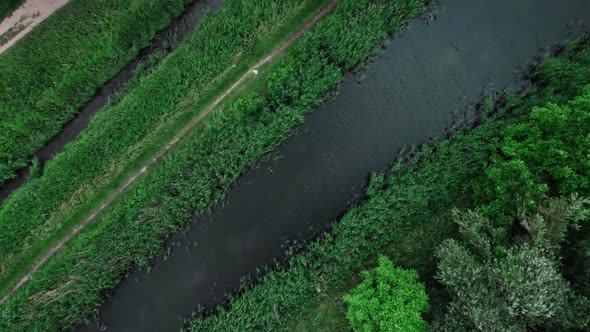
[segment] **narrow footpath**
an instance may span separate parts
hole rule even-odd
[[[318,21],[333,9],[338,0],[334,0],[324,8],[309,22],[287,41],[277,49],[268,55],[252,67],[238,80],[228,89],[212,103],[205,108],[202,113],[185,126],[169,143],[160,150],[146,163],[136,172],[132,175],[112,194],[80,224],[72,230],[45,254],[32,268],[0,301],[0,306],[13,294],[30,279],[33,274],[37,271],[57,252],[73,237],[81,231],[87,225],[96,219],[97,215],[112,204],[114,200],[132,184],[139,176],[148,171],[151,166],[158,162],[165,154],[169,150],[183,137],[202,121],[204,118],[251,75],[256,75],[259,68],[271,61],[281,54],[296,41],[307,31],[311,29]]]

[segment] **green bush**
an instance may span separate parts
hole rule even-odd
[[[391,331],[410,332],[428,331],[428,325],[422,317],[421,313],[427,311],[429,307],[424,285],[418,282],[418,274],[413,270],[406,270],[394,267],[392,262],[385,256],[381,255],[378,259],[379,266],[369,271],[361,271],[362,282],[348,294],[344,296],[344,300],[348,305],[347,317],[354,331],[361,332],[386,332]]]

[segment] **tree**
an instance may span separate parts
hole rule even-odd
[[[379,266],[372,270],[361,272],[363,281],[348,294],[343,297],[348,306],[347,318],[355,332],[400,331],[428,331],[428,326],[421,316],[421,313],[427,311],[429,307],[424,285],[417,281],[418,275],[416,271],[403,269],[394,267],[392,262],[386,256],[381,255],[378,260]]]
[[[536,205],[545,195],[570,195],[576,192],[583,195],[590,195],[590,136],[587,131],[590,126],[590,86],[586,86],[579,97],[560,105],[550,103],[542,107],[536,107],[520,121],[504,128],[499,139],[491,144],[492,154],[489,163],[485,168],[483,177],[473,182],[474,193],[479,203],[483,203],[481,212],[495,221],[510,226],[513,221],[513,216],[520,208],[532,213]]]
[[[447,240],[436,250],[439,261],[437,278],[447,289],[452,297],[445,319],[436,323],[436,328],[445,331],[531,331],[554,328],[561,331],[576,328],[583,329],[589,327],[590,303],[587,298],[575,293],[561,274],[560,249],[569,229],[577,229],[590,215],[589,201],[573,197],[569,199],[549,199],[539,206],[535,215],[520,215],[520,222],[527,234],[513,237],[507,245],[502,228],[476,211],[454,212],[454,220],[460,226],[462,241]]]

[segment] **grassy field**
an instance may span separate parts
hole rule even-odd
[[[435,249],[444,239],[456,236],[457,230],[448,213],[452,207],[494,206],[494,199],[502,196],[496,193],[488,197],[478,194],[490,188],[488,180],[498,162],[494,155],[512,145],[511,132],[518,128],[526,127],[547,130],[546,134],[530,136],[548,138],[560,131],[587,133],[588,117],[576,119],[566,129],[558,126],[551,128],[537,121],[536,114],[552,109],[581,95],[570,107],[590,105],[590,42],[585,40],[574,45],[559,58],[548,62],[533,74],[534,88],[530,95],[519,97],[507,95],[497,115],[476,128],[455,135],[446,141],[423,147],[417,152],[398,161],[385,174],[375,174],[366,190],[368,198],[365,202],[349,211],[334,225],[332,230],[309,244],[305,252],[291,257],[284,265],[272,269],[243,293],[211,313],[198,313],[187,329],[191,331],[344,331],[351,330],[345,317],[346,309],[342,296],[358,284],[360,270],[375,267],[377,254],[386,254],[397,266],[416,269],[427,286],[432,309],[427,318],[439,317],[448,300],[444,292],[433,278],[436,270]],[[575,151],[588,151],[584,140],[567,134],[551,144],[563,144],[571,156],[561,164],[570,170],[567,180],[551,181],[555,191],[566,195],[574,191],[587,195],[590,191],[586,182],[574,181],[577,186],[567,187],[568,180],[587,177],[588,168],[573,168],[570,164],[584,165],[588,157]],[[541,166],[539,161],[524,158],[525,162],[538,182],[547,181],[549,171]],[[552,168],[554,159],[542,153]],[[517,149],[530,158],[531,150]],[[510,178],[505,178],[502,184],[511,184]],[[516,193],[525,192],[525,186],[521,186]],[[502,165],[511,164],[505,160]],[[502,212],[510,211],[508,206]]]
[[[97,310],[103,298],[126,274],[133,266],[147,267],[153,256],[159,252],[165,239],[186,227],[194,217],[221,199],[241,174],[274,149],[321,99],[324,95],[339,84],[343,72],[355,67],[372,54],[381,41],[423,8],[423,2],[410,0],[380,2],[343,0],[339,3],[333,14],[324,19],[289,50],[286,57],[261,76],[267,83],[258,85],[263,91],[242,90],[245,96],[219,109],[140,181],[121,197],[119,201],[55,256],[0,308],[0,329],[21,330],[56,330],[65,329]],[[144,112],[149,112],[149,103],[178,104],[174,99],[135,99],[134,93],[153,93],[153,89],[142,91],[152,84],[169,93],[165,83],[172,82],[170,89],[178,88],[178,81],[173,79],[175,72],[198,81],[212,81],[204,69],[199,77],[189,74],[183,64],[194,66],[202,60],[204,66],[221,66],[210,59],[234,61],[244,50],[263,50],[297,31],[306,20],[326,3],[321,1],[310,1],[306,3],[267,0],[260,2],[228,1],[220,12],[203,23],[202,29],[189,38],[186,43],[142,80],[136,91],[132,91],[115,107],[120,108],[141,100]],[[214,52],[204,47],[200,37],[216,44],[214,50],[223,50],[222,56],[200,56],[195,52]],[[191,103],[182,97],[185,112],[199,112],[199,102]],[[107,109],[93,124],[105,128]],[[191,91],[204,92],[192,85],[177,93],[192,96]],[[135,116],[132,123],[122,125],[142,127],[146,124]],[[234,54],[219,46],[241,44]],[[50,162],[39,183],[52,171]],[[91,127],[75,145],[88,139]],[[262,38],[260,34],[270,32],[275,37]],[[285,24],[279,31],[269,29]],[[208,38],[213,33],[217,38]],[[59,162],[60,155],[53,163]]]
[[[0,56],[0,152],[0,185],[15,175],[15,171],[29,164],[34,153],[59,132],[63,125],[77,114],[78,110],[95,92],[101,86],[123,68],[156,33],[182,12],[184,6],[191,0],[150,0],[146,1],[106,0],[93,1],[83,0],[73,0],[44,21],[23,39]]]
[[[7,17],[25,1],[23,0],[4,0],[0,5],[0,21]]]

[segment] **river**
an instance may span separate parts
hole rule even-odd
[[[216,207],[210,216],[198,218],[190,229],[174,239],[166,252],[158,258],[150,272],[136,271],[116,288],[111,297],[105,301],[98,318],[92,324],[78,326],[79,331],[177,331],[198,305],[210,308],[223,302],[225,294],[239,287],[241,277],[255,273],[258,268],[284,258],[286,245],[311,239],[337,219],[353,204],[359,202],[370,173],[387,167],[404,147],[422,144],[436,137],[444,137],[456,117],[468,113],[481,98],[483,92],[493,89],[519,89],[528,84],[522,78],[527,66],[553,46],[578,37],[590,25],[590,2],[586,0],[441,0],[432,12],[433,20],[419,19],[412,21],[406,29],[389,40],[384,50],[357,74],[347,74],[334,99],[326,102],[308,116],[293,136],[281,145],[271,158],[245,173],[228,195],[225,203]]]

